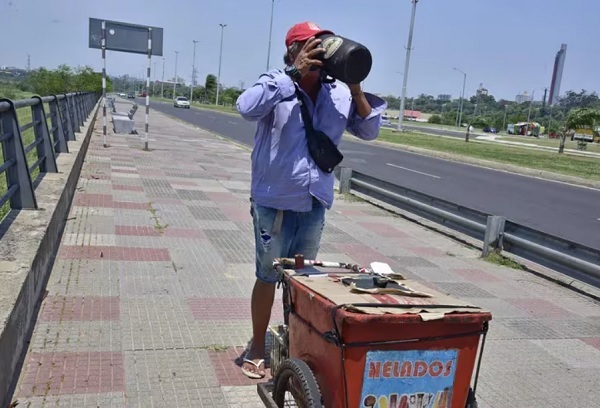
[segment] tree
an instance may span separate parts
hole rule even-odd
[[[567,135],[573,132],[577,129],[591,129],[593,133],[598,125],[600,125],[600,110],[587,108],[572,109],[567,116],[560,134],[560,139],[559,154],[564,153],[564,146]]]
[[[433,124],[442,124],[442,118],[440,115],[434,114],[428,119],[428,123]]]
[[[207,100],[208,101],[212,103],[216,100],[217,83],[217,79],[215,75],[211,74],[206,75],[205,86],[206,95],[205,96]]]

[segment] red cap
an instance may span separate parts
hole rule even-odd
[[[312,22],[303,22],[295,25],[289,30],[287,34],[285,39],[286,47],[290,47],[291,43],[305,41],[314,36],[322,34],[335,34],[331,31],[321,29],[318,25]]]

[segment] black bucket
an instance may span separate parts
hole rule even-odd
[[[329,34],[322,34],[317,37],[322,40],[321,46],[326,50],[320,57],[324,64],[323,70],[332,77],[342,82],[349,84],[358,84],[365,80],[369,74],[372,66],[372,57],[370,51],[363,45],[354,41],[341,36]]]

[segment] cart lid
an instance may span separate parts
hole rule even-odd
[[[385,314],[418,314],[425,321],[444,319],[447,314],[462,313],[474,313],[481,314],[490,312],[477,306],[431,289],[419,282],[406,279],[397,282],[408,288],[407,295],[399,295],[383,290],[378,293],[373,293],[348,286],[347,278],[356,278],[359,274],[326,274],[322,273],[305,275],[296,274],[295,270],[286,270],[286,274],[293,280],[303,285],[312,291],[331,301],[336,306],[345,305],[346,310],[361,313],[378,315]],[[410,290],[414,291],[411,295]]]

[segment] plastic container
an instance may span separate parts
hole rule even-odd
[[[372,57],[370,51],[363,45],[357,42],[341,36],[330,34],[323,34],[317,37],[322,40],[321,46],[326,50],[320,57],[324,64],[323,70],[332,77],[342,82],[349,84],[358,84],[365,80],[369,74],[372,66]]]

